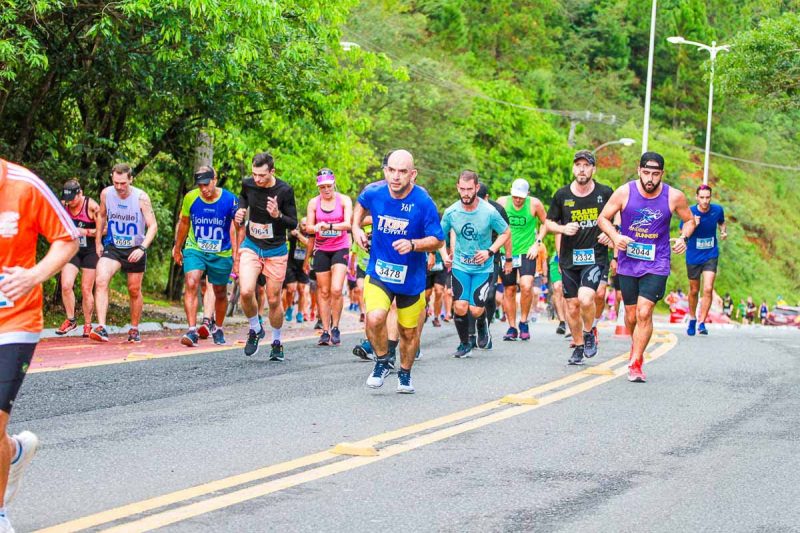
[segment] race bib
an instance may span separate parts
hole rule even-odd
[[[588,249],[574,249],[572,258],[573,260],[573,265],[577,266],[594,265],[595,263],[595,251],[592,247]]]
[[[436,262],[430,270],[432,272],[436,272],[443,271],[444,267],[443,263],[439,262]]]
[[[78,240],[80,248],[81,247],[87,247],[88,243],[87,242],[87,237],[82,235],[80,235]]]
[[[512,268],[517,268],[521,267],[522,261],[522,255],[512,256]]]
[[[339,230],[332,230],[328,229],[330,230],[324,230],[320,232],[319,231],[319,236],[323,238],[333,238],[338,237],[343,233]]]
[[[196,242],[201,251],[206,252],[218,253],[222,251],[222,239],[197,239]]]
[[[11,300],[6,297],[4,293],[0,291],[0,309],[4,309],[14,307],[14,304]],[[5,275],[0,275],[0,281],[2,281],[5,277]]]
[[[405,281],[408,267],[405,265],[400,265],[391,263],[378,259],[376,262],[375,271],[381,281],[394,284],[403,284]]]
[[[305,260],[306,256],[306,249],[304,248],[298,248],[300,247],[294,249],[293,258],[296,260],[302,261]]]
[[[715,244],[715,237],[709,237],[707,238],[698,238],[696,241],[696,249],[700,250],[704,250],[713,249]]]
[[[248,225],[250,232],[251,236],[256,239],[272,239],[274,235],[273,232],[273,227],[271,223],[267,224],[261,224],[250,222]]]
[[[113,243],[116,248],[122,248],[120,249],[128,248],[132,248],[134,245],[134,237],[129,235],[123,235],[113,234]]]
[[[649,244],[632,242],[627,245],[626,252],[628,258],[651,262],[655,260],[656,244]]]
[[[483,265],[472,255],[467,255],[463,254],[461,255],[462,259],[461,262],[465,265]]]

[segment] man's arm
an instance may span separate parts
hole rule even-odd
[[[181,215],[176,229],[175,242],[172,253],[174,259],[177,264],[181,265],[183,261],[183,257],[182,250],[184,246],[186,238],[187,238],[190,226],[190,220],[188,216]]]
[[[95,221],[96,228],[90,229],[85,229],[86,235],[91,237],[95,237],[98,235],[102,235],[102,227],[97,224],[97,215],[99,211],[99,204],[90,198],[88,205],[88,215],[91,220]]]
[[[362,220],[364,216],[365,209],[360,202],[356,202],[354,209],[353,215],[352,232],[353,238],[358,245],[364,249],[368,249],[368,241],[365,234],[362,229]]]
[[[675,253],[682,254],[686,249],[686,242],[696,228],[696,223],[694,216],[689,207],[685,194],[677,189],[671,188],[670,191],[675,213],[679,216],[683,223],[679,237],[671,239],[672,243],[672,249]]]
[[[628,243],[633,242],[633,239],[622,235],[616,230],[612,221],[617,213],[621,211],[625,202],[628,189],[624,186],[617,189],[612,195],[600,214],[597,222],[599,229],[609,237],[617,250],[625,250]]]
[[[145,192],[140,197],[140,208],[144,216],[145,222],[147,229],[143,244],[144,248],[149,248],[157,235],[158,225],[152,206],[150,198]]]
[[[102,236],[107,224],[107,211],[105,203],[106,193],[105,188],[101,193],[100,198],[100,202],[95,220],[97,228],[100,230],[100,235]],[[104,247],[102,237],[96,239],[96,253],[98,257],[102,256]]]
[[[280,212],[281,216],[280,219],[284,226],[290,228],[297,227],[298,221],[297,214],[296,201],[293,189],[289,186],[289,190],[285,193],[281,203]]]

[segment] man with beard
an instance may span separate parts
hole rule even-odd
[[[620,187],[613,193],[598,219],[598,228],[611,238],[618,253],[618,272],[625,310],[625,323],[632,336],[628,379],[632,382],[645,382],[646,378],[642,368],[644,351],[650,340],[653,329],[652,315],[655,305],[664,295],[670,270],[670,251],[680,254],[686,250],[686,244],[695,227],[695,221],[685,196],[681,191],[662,183],[665,164],[662,156],[655,152],[646,152],[641,157],[637,171],[639,178]],[[684,221],[679,238],[669,238],[670,222],[673,211]],[[614,227],[612,220],[617,212],[621,213],[620,231]]]

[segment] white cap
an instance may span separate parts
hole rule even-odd
[[[519,178],[513,181],[511,189],[511,196],[523,198],[527,197],[529,193],[529,184],[525,179]]]

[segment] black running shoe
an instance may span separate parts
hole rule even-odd
[[[584,349],[583,351],[586,358],[591,358],[596,355],[598,350],[595,337],[593,332],[583,332],[584,345]]]
[[[264,338],[265,332],[263,328],[257,333],[254,330],[250,329],[248,333],[248,337],[245,345],[244,352],[246,356],[251,356],[258,352],[259,345],[259,341]]]
[[[560,321],[558,326],[556,330],[556,334],[561,335],[565,334],[566,329],[566,325],[564,321]]]
[[[338,346],[341,342],[341,335],[340,331],[338,327],[333,327],[331,331],[331,339],[330,341],[333,346]]]
[[[331,344],[331,336],[328,331],[323,331],[318,341],[318,345],[323,346],[327,346]]]
[[[271,346],[270,358],[269,359],[270,361],[283,362],[284,360],[284,352],[283,347],[280,341],[274,340]]]
[[[472,347],[470,343],[465,344],[461,343],[458,347],[456,351],[453,355],[454,358],[467,358],[471,356]]]
[[[321,319],[318,319],[314,326],[314,330],[321,330],[323,329],[323,325],[322,324]]]
[[[485,321],[480,321],[476,324],[477,332],[477,346],[478,348],[486,350],[491,348],[491,335]]]
[[[584,353],[584,347],[581,345],[575,347],[573,351],[572,355],[568,361],[568,365],[583,365]]]

